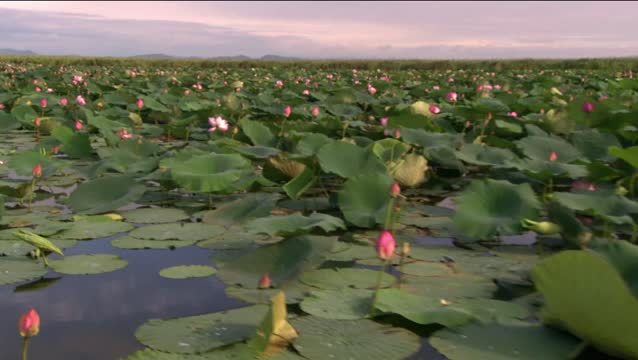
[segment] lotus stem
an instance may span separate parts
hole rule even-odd
[[[392,225],[393,210],[395,198],[391,198],[387,206],[386,215],[384,225],[384,229],[388,230],[388,231],[392,232]]]
[[[22,356],[22,360],[27,360],[28,346],[29,337],[27,336],[23,338]]]
[[[383,275],[385,273],[387,266],[390,262],[391,258],[388,259],[383,261],[382,265],[379,271],[375,288],[374,295],[370,310],[370,314],[372,314],[375,308],[378,298],[378,294],[381,287]]]

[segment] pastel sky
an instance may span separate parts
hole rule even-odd
[[[1,1],[0,6],[0,47],[27,50],[49,55],[126,56],[153,53],[164,53],[169,55],[206,57],[244,54],[253,57],[269,54],[307,58],[431,58],[518,58],[527,57],[554,58],[638,56],[638,2],[403,2],[200,2],[178,1],[157,2],[21,1]]]

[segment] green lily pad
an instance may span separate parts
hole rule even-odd
[[[370,269],[348,268],[337,268],[335,269],[321,269],[308,272],[301,274],[299,280],[303,283],[317,288],[330,290],[349,289],[366,289],[375,288],[379,272]],[[385,273],[382,275],[381,286],[384,287],[391,286],[396,280],[395,276]]]
[[[134,178],[129,176],[118,175],[100,178],[88,181],[81,184],[64,202],[68,206],[76,213],[89,214],[99,214],[114,210],[134,202],[140,199],[146,190],[144,185],[136,183]]]
[[[210,266],[198,265],[184,265],[182,266],[176,266],[163,269],[160,271],[159,275],[166,278],[173,279],[180,279],[195,278],[208,277],[214,275],[217,271],[216,269]]]
[[[377,224],[384,223],[387,206],[390,199],[390,195],[389,191],[393,181],[392,177],[384,174],[364,174],[352,178],[345,182],[342,189],[339,193],[339,207],[343,213],[346,220],[354,225],[362,227],[373,227]]]
[[[135,228],[135,226],[124,222],[116,221],[92,222],[94,221],[78,221],[73,223],[72,227],[65,231],[55,235],[55,238],[62,239],[83,240],[87,240],[108,237],[120,233],[129,231]]]
[[[339,218],[325,214],[318,213],[314,213],[307,217],[297,213],[281,216],[272,216],[264,217],[253,220],[246,225],[246,229],[251,232],[258,234],[266,234],[272,236],[278,235],[283,236],[289,235],[301,231],[309,231],[315,228],[319,228],[326,232],[331,232],[340,229],[345,229],[346,227],[343,221]]]
[[[385,167],[381,161],[371,152],[369,152],[358,146],[341,141],[334,141],[323,146],[318,153],[317,156],[322,169],[326,172],[336,174],[344,178],[349,178],[367,172],[385,172]]]
[[[339,290],[328,290],[314,291],[300,303],[301,310],[309,314],[321,318],[343,320],[351,320],[362,319],[366,317],[370,314],[374,292],[370,290],[356,289],[341,289]]]
[[[111,241],[111,245],[117,248],[133,250],[136,249],[172,249],[190,246],[196,243],[196,241],[174,240],[150,240],[140,239],[129,236],[123,236],[115,239]]]
[[[124,212],[121,214],[129,223],[147,224],[170,223],[188,219],[189,217],[187,213],[180,209],[170,208],[141,208]]]
[[[164,164],[171,170],[171,175],[174,181],[185,189],[195,192],[201,192],[206,193],[226,191],[232,189],[234,183],[244,176],[252,173],[252,169],[250,161],[237,154],[211,154],[205,155],[197,156],[185,161],[179,161],[172,159]]]
[[[403,360],[420,349],[420,337],[404,329],[380,324],[370,320],[343,320],[323,319],[311,316],[299,318],[291,321],[292,326],[299,332],[300,336],[293,344],[294,348],[304,357],[314,360],[332,360],[337,359],[362,360]]]
[[[546,359],[551,360],[565,360],[578,345],[578,340],[566,334],[537,325],[519,322],[506,325],[490,324],[486,325],[468,324],[459,329],[438,331],[430,339],[431,345],[450,360],[509,360],[513,359],[530,360]]]
[[[215,313],[165,320],[150,320],[143,324],[135,333],[136,338],[143,344],[156,350],[175,353],[192,354],[204,352],[242,341],[251,337],[255,332],[257,327],[268,311],[268,306],[262,305],[255,305],[237,309]]]
[[[532,159],[539,160],[549,160],[552,152],[557,153],[557,161],[567,163],[577,160],[582,159],[583,155],[573,145],[559,137],[541,136],[529,136],[516,142],[518,147],[522,150],[525,155]]]
[[[638,145],[630,147],[623,149],[617,146],[613,146],[608,149],[609,154],[613,156],[617,157],[625,161],[631,165],[635,168],[638,168]]]
[[[130,236],[140,239],[151,240],[173,240],[196,241],[204,240],[222,233],[226,230],[221,226],[197,223],[178,223],[176,224],[162,224],[150,225],[138,228],[130,232]]]
[[[256,288],[262,276],[268,274],[271,279],[273,286],[278,287],[296,277],[299,273],[317,267],[324,261],[325,257],[335,242],[335,237],[303,235],[285,240],[274,244],[262,246],[253,252],[239,257],[234,257],[225,262],[217,261],[218,269],[218,277],[228,285],[240,285],[246,288]]]
[[[275,206],[277,201],[282,197],[278,194],[260,193],[249,194],[241,198],[220,206],[215,210],[205,213],[203,217],[203,222],[213,224],[228,226],[235,224],[244,222],[248,220],[265,216],[270,215],[271,211]]]
[[[238,344],[199,354],[183,354],[162,352],[149,349],[137,351],[122,360],[255,360],[255,356],[248,347],[242,344]],[[274,355],[267,358],[270,360],[297,360],[304,359],[289,351],[285,351]]]
[[[48,269],[41,263],[30,259],[6,259],[0,258],[0,285],[4,285],[22,282],[36,279],[48,273]]]
[[[472,320],[475,316],[465,309],[454,306],[444,305],[438,298],[417,296],[398,289],[382,289],[379,294],[375,308],[384,313],[393,313],[398,314],[411,321],[422,325],[435,324],[439,324],[448,327],[461,325]]]
[[[540,203],[531,187],[527,184],[514,185],[506,181],[494,180],[485,181],[473,181],[457,199],[458,207],[453,219],[455,226],[466,236],[481,239],[487,239],[495,235],[506,235],[515,234],[523,230],[520,223],[523,218],[536,218]]]
[[[402,272],[405,274],[420,276],[443,276],[452,273],[452,270],[447,266],[441,263],[433,263],[420,261],[407,264],[403,265]]]
[[[58,273],[73,275],[85,275],[106,273],[121,269],[127,266],[129,263],[118,256],[107,254],[89,254],[87,255],[82,255],[68,256],[61,260],[49,260],[51,268]]]
[[[638,357],[638,344],[635,340],[638,333],[638,300],[633,295],[619,272],[605,258],[590,251],[582,251],[568,250],[549,257],[536,267],[532,274],[535,285],[545,298],[544,320],[552,324],[557,324],[596,347],[608,353],[622,357]]]
[[[478,275],[461,273],[451,275],[438,277],[427,277],[408,275],[402,276],[402,282],[401,289],[413,294],[421,296],[425,296],[437,299],[453,300],[463,298],[489,298],[498,289],[492,280],[486,277]]]

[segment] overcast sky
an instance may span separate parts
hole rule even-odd
[[[50,55],[125,56],[153,53],[186,56],[220,56],[241,54],[257,57],[267,54],[313,58],[506,58],[536,57],[549,58],[638,56],[638,2],[297,2],[117,2],[1,1],[0,9],[0,48],[10,48]]]

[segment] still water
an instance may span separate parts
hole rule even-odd
[[[97,275],[64,275],[51,272],[46,275],[47,279],[60,278],[44,289],[29,291],[16,291],[16,285],[0,286],[0,360],[20,360],[22,340],[17,331],[18,318],[32,306],[40,313],[42,324],[40,334],[32,339],[29,346],[29,360],[116,360],[144,347],[134,338],[135,329],[151,318],[169,318],[196,315],[247,306],[244,302],[227,297],[224,292],[225,284],[214,276],[206,278],[178,280],[165,279],[159,276],[159,270],[170,266],[203,264],[215,266],[209,258],[212,251],[193,246],[170,250],[125,250],[112,247],[110,243],[116,237],[82,242],[64,251],[66,255],[95,254],[117,254],[130,263],[126,268],[109,273]],[[439,360],[444,358],[424,342],[422,350],[411,358]]]

